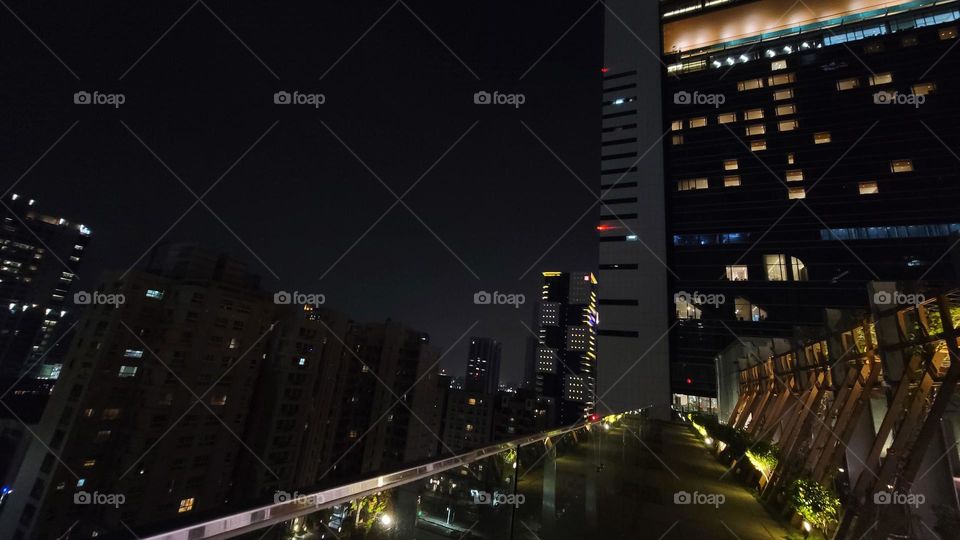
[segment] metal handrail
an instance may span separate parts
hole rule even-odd
[[[294,498],[218,517],[163,533],[141,537],[141,540],[184,540],[225,539],[248,533],[334,506],[374,493],[401,486],[454,468],[472,463],[496,454],[587,428],[596,422],[582,421],[570,426],[513,439],[428,463],[335,487],[302,494],[297,493]]]

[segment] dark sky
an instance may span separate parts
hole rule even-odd
[[[128,268],[158,240],[195,240],[248,260],[267,288],[324,293],[330,306],[361,320],[397,319],[430,333],[435,344],[446,350],[478,320],[471,334],[491,336],[504,341],[504,380],[519,378],[526,332],[541,270],[594,270],[596,262],[594,190],[597,176],[602,14],[601,10],[588,2],[224,2],[7,2],[12,12],[0,8],[0,108],[0,175],[12,191],[37,200],[40,210],[86,224],[95,231],[81,273],[81,286],[92,287],[103,268]],[[525,294],[529,301],[521,308],[473,305],[473,293],[482,290]],[[324,93],[326,101],[321,107],[273,104],[274,92]],[[474,105],[474,92],[524,93],[524,105]],[[73,104],[74,92],[123,93],[123,106]],[[441,365],[456,374],[463,372],[465,340],[451,350]],[[361,238],[397,200],[337,138],[399,196],[429,170],[404,199]],[[589,191],[523,126],[525,122],[589,187]],[[198,195],[214,188],[183,218],[196,199],[177,177]],[[174,172],[175,177],[137,140],[132,131]]]

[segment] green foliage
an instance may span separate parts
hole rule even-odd
[[[755,444],[751,449],[746,452],[746,455],[751,464],[768,479],[770,475],[776,468],[779,463],[779,448],[774,444],[767,441],[762,441]]]
[[[350,502],[350,508],[354,515],[355,526],[357,530],[369,531],[380,515],[387,510],[389,499],[389,494],[384,492],[378,492]]]
[[[831,490],[808,478],[797,478],[789,487],[787,494],[790,506],[807,521],[825,533],[831,525],[837,521],[839,515],[840,503],[838,498]]]

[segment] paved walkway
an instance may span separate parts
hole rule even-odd
[[[518,538],[547,540],[572,538],[635,539],[757,540],[784,539],[787,533],[754,498],[747,488],[731,478],[722,478],[725,469],[684,425],[654,422],[643,424],[635,420],[627,422],[625,428],[616,427],[557,459],[556,505],[561,514],[553,525],[543,522],[542,502],[542,471],[534,471],[521,482],[520,491],[529,494],[523,513],[524,524],[515,529]],[[687,493],[675,503],[675,495],[680,492]],[[602,463],[602,472],[596,469]],[[595,512],[587,511],[593,505]]]

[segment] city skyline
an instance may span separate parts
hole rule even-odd
[[[17,192],[41,201],[51,212],[88,223],[97,233],[78,276],[81,287],[91,287],[103,270],[130,268],[157,239],[196,240],[249,261],[267,287],[324,294],[328,305],[363,320],[399,320],[430,332],[439,346],[456,348],[444,358],[443,366],[458,372],[466,353],[465,331],[494,336],[504,343],[504,379],[520,381],[527,333],[518,321],[530,321],[531,304],[507,312],[474,306],[471,295],[480,290],[535,294],[539,270],[557,268],[591,270],[594,260],[592,221],[578,178],[589,178],[596,163],[575,148],[595,144],[586,127],[596,122],[590,109],[598,96],[600,12],[589,13],[564,36],[586,6],[546,10],[515,5],[509,22],[495,18],[496,7],[477,10],[466,34],[440,31],[463,26],[464,12],[447,7],[385,2],[353,9],[309,7],[339,21],[302,24],[296,8],[274,10],[277,25],[258,26],[256,12],[186,2],[167,6],[147,20],[124,10],[73,7],[55,14],[13,9],[57,56],[53,55],[14,18],[0,20],[3,30],[22,45],[13,65],[25,74],[0,91],[8,111],[6,132],[29,147],[0,146],[2,171]],[[274,104],[275,92],[324,93],[327,101],[319,107]],[[73,104],[74,92],[124,93],[125,102],[117,107]],[[475,105],[475,92],[525,93],[523,106]],[[535,203],[546,189],[567,202],[561,207],[541,207]],[[377,177],[399,196],[425,174],[404,200],[413,213],[403,207]],[[421,118],[436,119],[436,128],[407,130]],[[357,81],[368,69],[379,74],[376,87]],[[482,219],[502,212],[516,217],[510,224]],[[584,111],[570,116],[551,114],[558,108]],[[382,54],[399,41],[406,51]],[[194,198],[213,186],[201,205]],[[375,122],[374,132],[357,128]],[[517,184],[519,175],[533,181]]]

